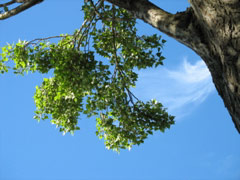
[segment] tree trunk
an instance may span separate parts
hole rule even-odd
[[[184,44],[196,52],[205,62],[211,73],[213,81],[219,94],[222,98],[226,106],[239,133],[240,133],[240,4],[239,0],[189,0],[191,7],[186,10],[186,11],[175,14],[171,14],[167,12],[146,0],[108,0],[109,2],[119,6],[128,10],[134,14],[138,18],[158,29],[162,32],[172,37],[178,41]]]
[[[202,30],[204,35],[205,43],[208,49],[208,54],[199,54],[207,65],[212,75],[213,81],[216,87],[219,94],[223,98],[224,103],[228,110],[239,133],[240,133],[240,2],[237,0],[204,0],[206,1],[198,0],[191,0],[190,2],[193,9],[195,15]]]

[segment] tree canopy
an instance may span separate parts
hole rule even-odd
[[[146,138],[155,131],[159,130],[163,132],[167,128],[174,123],[174,117],[168,114],[162,104],[156,100],[151,100],[145,103],[139,99],[131,92],[131,88],[134,87],[138,77],[136,70],[144,69],[150,67],[156,67],[163,64],[164,57],[162,55],[161,48],[165,42],[159,35],[155,34],[149,36],[137,34],[136,19],[127,11],[110,4],[100,1],[95,4],[91,1],[83,5],[82,9],[85,15],[83,25],[71,35],[67,34],[28,41],[20,41],[15,44],[9,44],[2,48],[0,63],[0,67],[1,73],[5,73],[10,70],[17,74],[23,75],[29,72],[33,72],[46,73],[53,72],[53,77],[44,79],[42,85],[36,87],[34,98],[36,109],[34,118],[39,120],[51,119],[51,123],[56,125],[64,134],[68,132],[72,133],[76,130],[79,130],[78,124],[78,120],[81,114],[85,114],[89,117],[93,116],[96,117],[97,129],[96,133],[99,138],[104,138],[106,147],[117,151],[121,148],[131,148],[132,145],[143,143]],[[60,39],[57,43],[52,43],[50,40],[54,38]],[[10,61],[14,62],[14,66]]]
[[[164,10],[147,0],[101,0],[97,1],[86,0],[82,9],[85,15],[85,19],[81,27],[70,35],[66,34],[57,36],[27,41],[20,41],[16,44],[10,44],[3,47],[0,62],[0,72],[5,74],[11,67],[16,74],[23,74],[29,71],[34,72],[47,73],[52,70],[54,77],[44,80],[42,85],[37,87],[34,98],[37,108],[35,118],[39,120],[50,118],[52,123],[56,124],[65,133],[78,129],[77,120],[81,113],[91,116],[97,116],[97,135],[104,138],[107,147],[118,151],[121,148],[129,148],[133,145],[142,143],[147,136],[155,130],[163,131],[174,123],[174,117],[168,114],[160,102],[153,100],[144,103],[131,92],[131,88],[135,86],[137,75],[135,70],[162,65],[164,58],[161,53],[161,49],[165,41],[158,35],[147,36],[138,34],[135,26],[136,18],[140,19],[192,49],[203,59],[210,71],[216,88],[231,116],[236,128],[240,133],[240,81],[239,77],[240,67],[240,53],[239,12],[240,2],[233,0],[229,1],[221,0],[204,1],[200,0],[189,0],[190,6],[187,10],[173,14]],[[0,19],[5,19],[24,11],[43,0],[25,0],[17,7],[7,8],[11,5],[20,1],[10,1],[4,4],[0,4],[2,8]],[[51,43],[51,38],[60,38],[58,43]],[[9,66],[9,60],[15,63],[14,67]]]

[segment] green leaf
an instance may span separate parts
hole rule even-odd
[[[4,6],[4,10],[5,12],[9,11],[8,7],[6,6]]]

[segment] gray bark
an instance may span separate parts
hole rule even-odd
[[[183,12],[175,14],[168,13],[147,0],[107,0],[111,3],[128,10],[138,18],[158,29],[162,32],[172,37],[190,48],[198,54],[204,61],[208,67],[211,73],[213,81],[217,90],[230,114],[237,130],[240,134],[240,0],[189,0],[191,7]]]

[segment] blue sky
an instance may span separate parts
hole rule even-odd
[[[176,124],[164,133],[157,132],[151,136],[140,146],[134,146],[130,151],[125,150],[118,154],[108,150],[104,147],[104,143],[95,136],[95,119],[81,118],[79,122],[81,129],[74,136],[68,135],[63,136],[49,121],[43,121],[39,123],[33,119],[35,107],[33,97],[35,90],[35,86],[41,84],[44,75],[34,74],[29,74],[23,77],[10,74],[0,75],[0,180],[7,180],[139,180],[240,180],[239,166],[240,162],[240,138],[228,113],[216,91],[209,73],[200,57],[192,51],[169,37],[162,35],[167,41],[163,51],[166,58],[165,65],[156,69],[148,69],[140,72],[138,84],[134,91],[137,96],[144,100],[155,98],[163,103],[176,118]],[[63,33],[71,33],[82,24],[81,0],[45,0],[44,2],[25,12],[9,19],[1,21],[0,36],[0,46],[23,39],[29,40],[40,37],[46,37]],[[189,6],[187,0],[161,0],[156,3],[164,9],[173,12],[184,10]],[[140,21],[138,26],[141,33],[161,33]]]

